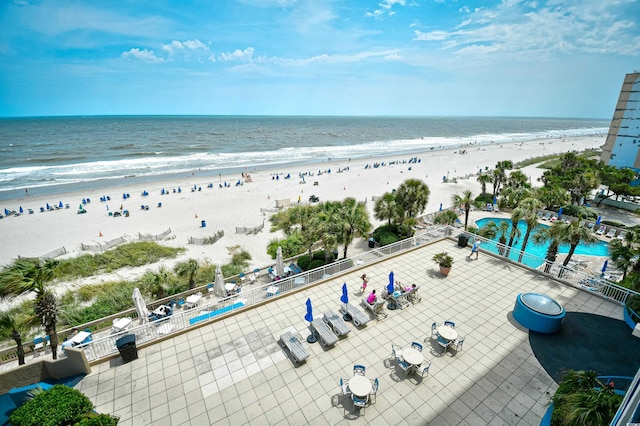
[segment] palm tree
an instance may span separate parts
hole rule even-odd
[[[463,195],[455,194],[452,196],[452,200],[454,207],[461,206],[463,207],[465,213],[464,230],[467,231],[469,212],[471,207],[474,203],[474,199],[472,191],[468,190],[464,190],[462,194]]]
[[[507,239],[506,235],[509,228],[509,223],[505,221],[501,221],[499,225],[497,227],[497,232],[499,236],[498,241],[499,245],[498,246],[499,254],[504,255],[506,250],[505,250]]]
[[[493,221],[488,221],[485,225],[478,230],[478,235],[488,239],[492,239],[496,237],[498,234],[498,228],[497,224]]]
[[[547,250],[545,257],[546,262],[544,272],[549,273],[552,265],[555,261],[560,244],[560,238],[563,231],[561,227],[562,222],[558,221],[553,223],[551,227],[540,227],[533,236],[533,241],[539,244],[552,240]]]
[[[398,216],[398,206],[396,202],[396,198],[392,193],[386,192],[380,198],[376,200],[374,208],[374,215],[376,219],[381,220],[387,220],[387,224],[391,225],[392,220],[396,220]]]
[[[526,224],[526,230],[518,262],[522,263],[522,259],[530,236],[533,229],[539,225],[537,211],[541,206],[541,202],[533,197],[524,199],[520,203],[519,208],[523,209],[524,213],[523,218]]]
[[[403,218],[409,217],[416,217],[424,211],[428,202],[430,191],[426,183],[418,179],[408,179],[399,186],[395,195],[396,203],[400,208],[403,213]]]
[[[493,184],[493,191],[492,196],[495,198],[500,189],[501,185],[503,184],[506,179],[506,170],[510,170],[513,169],[513,165],[512,161],[507,160],[503,161],[499,161],[496,165],[496,169],[492,171],[491,177],[491,181]]]
[[[25,354],[22,342],[22,337],[21,330],[24,324],[13,315],[8,313],[4,313],[0,315],[0,338],[10,338],[14,340],[16,344],[16,349],[19,365],[25,364]]]
[[[341,202],[325,202],[320,204],[317,214],[311,222],[311,226],[314,230],[314,234],[321,240],[324,248],[326,264],[330,261],[332,251],[337,248],[339,242],[342,236],[341,207]]]
[[[312,258],[312,251],[313,245],[318,239],[311,224],[318,210],[318,206],[304,205],[300,206],[295,206],[283,212],[279,212],[271,217],[272,226],[271,231],[282,230],[288,237],[298,232],[304,244],[308,249],[309,253],[309,258]]]
[[[507,180],[506,185],[513,188],[523,188],[528,186],[529,177],[519,170],[513,170],[510,174]]]
[[[630,268],[635,267],[640,260],[640,252],[636,246],[636,235],[634,232],[628,231],[625,235],[624,241],[616,238],[611,241],[610,246],[611,258],[617,268],[623,271],[623,275],[622,280],[624,281]]]
[[[510,234],[509,241],[506,248],[506,252],[505,256],[508,257],[511,248],[514,242],[514,239],[521,236],[521,232],[518,227],[519,221],[524,217],[525,212],[522,208],[517,208],[512,211],[511,216],[511,226],[512,226]]]
[[[481,185],[481,191],[483,195],[486,194],[487,184],[491,183],[492,182],[492,178],[490,175],[486,174],[480,174],[477,179],[478,183],[482,184]]]
[[[37,296],[33,302],[34,316],[30,322],[42,325],[49,337],[53,359],[57,359],[58,338],[56,328],[59,310],[56,298],[48,285],[53,277],[55,267],[59,264],[56,260],[47,259],[44,263],[34,258],[17,259],[13,264],[2,271],[0,278],[0,297],[11,297],[33,292]]]
[[[569,224],[563,223],[560,224],[560,237],[559,239],[561,243],[566,243],[570,244],[570,249],[562,265],[566,267],[571,259],[577,246],[582,243],[587,245],[591,245],[598,241],[598,239],[591,230],[586,227],[579,225],[577,221]],[[560,270],[560,277],[564,274],[564,269]]]
[[[371,224],[368,215],[364,202],[357,202],[353,197],[348,197],[342,202],[341,215],[343,226],[342,243],[344,243],[343,256],[346,260],[348,246],[353,240],[355,236],[360,236],[367,235],[371,228]]]
[[[175,266],[175,270],[176,274],[180,277],[188,277],[189,289],[195,288],[195,277],[199,269],[199,265],[197,260],[193,259],[189,259],[185,262],[182,262]]]

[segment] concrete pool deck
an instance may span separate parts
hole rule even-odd
[[[538,425],[556,385],[534,357],[527,333],[511,316],[516,296],[523,291],[549,294],[571,312],[587,312],[622,320],[622,307],[593,295],[565,285],[481,252],[478,260],[468,260],[469,248],[458,248],[453,240],[443,240],[410,251],[308,288],[298,293],[276,297],[271,302],[223,319],[140,350],[139,359],[123,365],[119,358],[93,366],[93,372],[75,386],[94,402],[97,411],[120,415],[120,425],[262,425],[336,424],[467,425],[489,424]],[[339,310],[342,283],[347,282],[351,304],[359,304],[359,277],[364,271],[370,278],[368,289],[380,291],[387,283],[390,270],[404,285],[419,284],[422,301],[403,310],[389,311],[386,320],[369,322],[363,329],[354,329],[329,350],[303,341],[310,331],[304,319],[306,298],[311,298],[316,317],[328,309]],[[363,414],[353,408],[349,399],[340,398],[339,379],[351,377],[354,364],[366,365],[367,377],[380,379],[380,386],[376,400]],[[391,343],[407,347],[413,341],[423,342],[425,359],[432,362],[429,376],[422,380],[410,375],[407,379],[391,357]],[[460,334],[466,337],[463,350],[456,354],[450,351],[443,357],[441,349],[430,337],[432,322],[455,321]],[[311,355],[306,362],[295,368],[275,341],[285,330],[297,331]],[[446,250],[455,258],[450,277],[441,277],[430,257]]]

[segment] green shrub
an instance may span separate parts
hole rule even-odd
[[[82,419],[73,426],[116,426],[120,418],[105,414],[90,413],[80,418]]]
[[[493,204],[493,199],[491,195],[489,194],[481,194],[476,197],[474,201],[478,204]]]
[[[298,257],[296,262],[299,267],[304,271],[308,270],[308,266],[311,261],[311,260],[308,255],[303,255],[299,257]]]
[[[390,224],[392,225],[384,225],[377,228],[373,231],[372,236],[379,244],[382,235],[387,233],[391,233],[399,236],[399,232],[398,225],[394,224]]]
[[[597,212],[593,209],[589,207],[583,205],[583,206],[570,205],[563,207],[563,215],[566,215],[576,217],[580,217],[587,220],[595,220],[598,216]]]
[[[78,391],[63,385],[55,385],[50,389],[37,395],[32,399],[24,404],[13,412],[10,417],[10,421],[13,426],[50,426],[71,425],[80,420],[83,414],[89,413],[93,409],[93,405],[89,399],[85,395]]]
[[[325,264],[324,260],[317,259],[312,261],[308,264],[308,269],[306,270],[311,270],[325,265]]]
[[[321,260],[323,263],[324,265],[325,259],[325,252],[322,250],[320,250],[313,253],[312,261],[313,260]]]
[[[453,225],[458,217],[458,216],[454,211],[450,210],[445,210],[440,212],[439,212],[435,215],[433,220],[434,224],[444,224]]]
[[[275,259],[277,255],[277,249],[279,246],[282,247],[283,257],[288,258],[295,256],[308,250],[308,247],[305,246],[302,239],[300,235],[295,233],[282,240],[275,239],[270,241],[267,247],[267,253],[272,257],[270,258]]]
[[[390,232],[388,232],[380,235],[379,239],[377,239],[378,245],[383,246],[397,242],[399,239],[398,235],[395,234]]]

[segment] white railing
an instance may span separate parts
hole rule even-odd
[[[92,341],[77,347],[84,348],[88,361],[94,361],[117,353],[116,340],[126,334],[136,334],[136,345],[146,343],[168,335],[180,332],[202,321],[240,309],[245,309],[270,298],[296,290],[318,281],[354,268],[370,263],[430,241],[443,238],[449,233],[446,226],[435,226],[427,229],[425,233],[385,246],[376,248],[347,259],[342,259],[315,269],[286,278],[260,285],[243,286],[240,293],[221,299],[214,298],[211,293],[203,298],[204,302],[195,308],[180,310],[169,317],[135,326],[125,331],[101,337],[97,337]],[[267,289],[275,290],[269,287],[277,287],[276,294],[267,293]],[[134,313],[132,321],[136,322],[140,320]],[[153,309],[154,305],[150,304],[148,308]]]
[[[640,295],[640,293],[618,285],[606,279],[581,271],[569,267],[565,267],[560,263],[549,263],[546,259],[512,248],[509,250],[504,246],[495,241],[484,238],[477,235],[467,234],[472,238],[476,238],[482,240],[481,248],[498,256],[505,257],[510,261],[522,264],[554,279],[558,279],[568,284],[586,291],[597,294],[605,298],[618,303],[624,304],[630,295]]]

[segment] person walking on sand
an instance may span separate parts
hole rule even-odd
[[[477,261],[479,252],[480,240],[478,239],[476,239],[473,243],[470,255],[468,256],[470,259],[475,252],[475,258]]]

